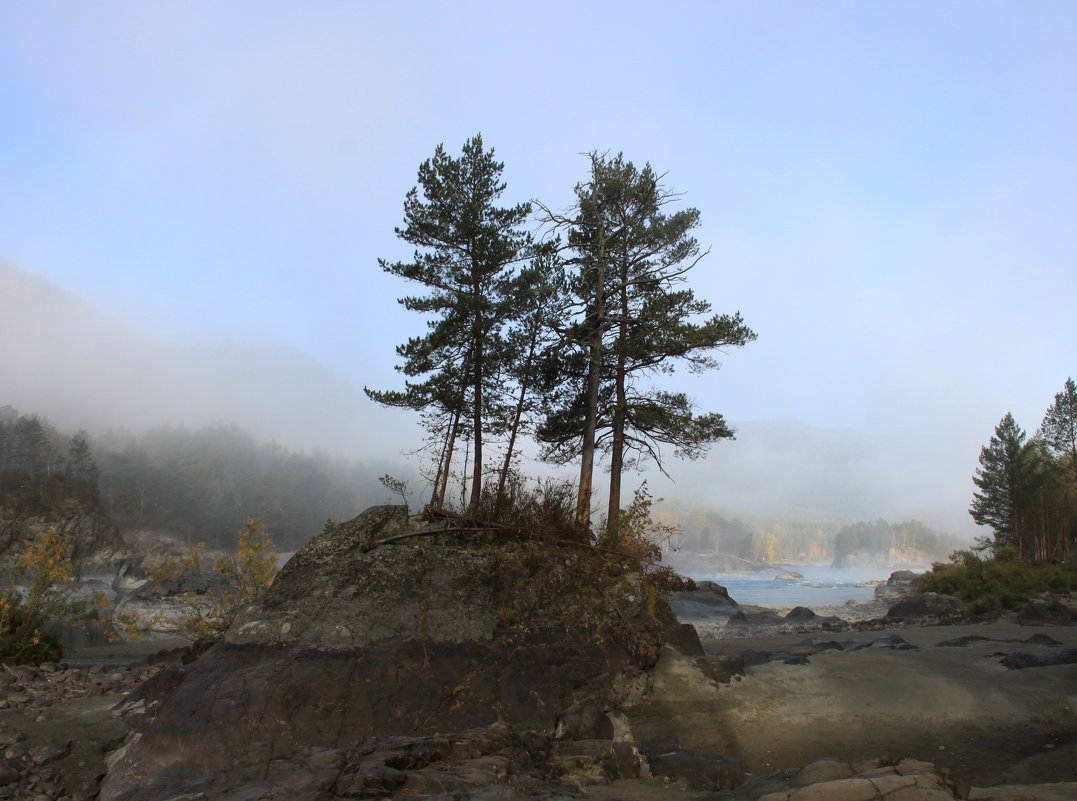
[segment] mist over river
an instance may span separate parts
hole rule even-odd
[[[863,583],[887,579],[894,568],[874,566],[850,567],[839,568],[825,565],[800,565],[791,567],[771,567],[764,571],[707,575],[686,571],[694,580],[712,580],[726,587],[731,597],[739,603],[778,608],[801,606],[811,607],[840,605],[850,600],[860,603],[874,600],[874,586],[857,586]],[[805,580],[778,580],[776,576],[787,571],[803,575]],[[918,572],[928,569],[924,567],[915,568]]]

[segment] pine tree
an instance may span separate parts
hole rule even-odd
[[[506,432],[505,454],[499,474],[496,505],[499,512],[505,504],[507,483],[518,447],[518,438],[521,433],[533,431],[540,411],[544,379],[551,371],[559,372],[557,345],[559,341],[559,332],[564,326],[565,301],[567,296],[564,268],[560,261],[553,242],[536,253],[530,264],[515,277],[510,292],[519,310],[504,340],[506,351],[504,361],[506,376],[513,384],[514,396]]]
[[[716,440],[734,436],[721,414],[697,414],[686,394],[659,391],[643,379],[672,372],[678,360],[697,372],[719,367],[710,354],[723,348],[744,346],[756,336],[737,315],[710,315],[710,305],[683,286],[686,274],[706,255],[690,233],[699,223],[699,212],[693,208],[666,214],[665,207],[677,199],[648,164],[641,171],[620,155],[612,158],[592,153],[590,182],[578,186],[575,218],[547,217],[568,228],[568,243],[576,255],[570,262],[577,267],[575,287],[582,318],[573,330],[578,347],[574,360],[566,360],[565,385],[540,432],[552,460],[565,461],[582,452],[577,523],[585,525],[589,522],[594,450],[609,453],[611,474],[606,533],[613,537],[619,517],[622,473],[652,459],[664,472],[662,446],[672,446],[677,457],[697,458]]]
[[[1024,510],[1032,478],[1031,449],[1026,441],[1027,435],[1016,422],[1011,413],[1007,413],[996,427],[988,445],[982,447],[979,459],[980,465],[973,480],[977,488],[968,511],[978,525],[989,526],[994,530],[995,546],[1013,546],[1023,553],[1026,551]]]
[[[1040,435],[1045,449],[1054,462],[1055,486],[1050,494],[1053,501],[1042,513],[1054,532],[1051,552],[1052,558],[1068,560],[1071,548],[1077,540],[1077,386],[1072,378],[1067,378],[1062,392],[1057,393],[1041,424]]]
[[[413,262],[378,262],[385,271],[425,286],[429,294],[399,300],[406,309],[434,316],[426,336],[413,338],[396,350],[405,362],[397,369],[411,377],[427,376],[422,382],[408,383],[404,391],[380,392],[366,389],[368,396],[380,403],[427,411],[445,438],[434,487],[443,486],[456,442],[463,426],[469,427],[473,460],[470,506],[477,506],[481,493],[485,435],[503,428],[506,411],[499,397],[499,354],[503,353],[503,329],[514,308],[505,293],[511,266],[527,256],[530,240],[519,228],[531,211],[530,203],[504,208],[494,205],[507,186],[500,180],[504,165],[494,159],[494,150],[484,151],[481,134],[464,143],[461,158],[450,157],[442,144],[418,170],[418,186],[410,190],[405,201],[405,225],[395,233],[416,248]]]
[[[71,438],[68,449],[67,476],[74,486],[75,491],[82,497],[89,501],[96,503],[99,497],[98,483],[99,479],[99,469],[92,455],[91,449],[86,431],[80,430]]]
[[[1067,378],[1062,392],[1056,394],[1052,405],[1047,411],[1041,425],[1042,436],[1046,445],[1057,458],[1068,465],[1073,477],[1073,486],[1077,491],[1077,386],[1072,378]]]

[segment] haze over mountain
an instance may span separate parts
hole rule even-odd
[[[275,440],[294,448],[354,456],[372,451],[392,456],[401,446],[383,433],[385,424],[395,424],[396,413],[373,406],[361,391],[312,358],[296,350],[241,336],[234,340],[184,345],[170,343],[104,312],[45,279],[0,262],[0,404],[10,404],[24,412],[42,414],[60,428],[96,430],[109,427],[143,429],[164,423],[197,426],[215,422],[239,422],[262,438]]]
[[[308,355],[252,340],[182,346],[168,342],[106,313],[49,281],[9,265],[1,265],[0,282],[0,403],[44,416],[61,428],[97,430],[119,427],[140,430],[165,423],[199,426],[214,422],[238,423],[260,437],[297,449],[324,450],[335,455],[399,462],[399,474],[414,477],[419,461],[401,456],[422,442],[414,417],[372,404],[362,392]],[[737,423],[737,440],[719,443],[706,460],[669,463],[674,484],[652,471],[645,475],[655,493],[690,505],[763,518],[794,518],[842,523],[882,517],[895,520],[916,518],[954,533],[970,534],[974,529],[966,514],[976,453],[954,452],[909,434],[887,436],[815,427],[791,419]],[[629,487],[640,480],[629,476]]]

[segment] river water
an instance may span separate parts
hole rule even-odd
[[[874,600],[874,586],[863,587],[857,585],[869,581],[886,580],[894,568],[876,566],[840,568],[823,565],[802,565],[788,568],[775,567],[762,572],[709,575],[690,574],[693,579],[714,581],[726,587],[731,597],[739,603],[781,608],[800,606],[808,607],[841,605],[850,600],[860,603]],[[804,580],[777,580],[776,575],[787,571],[794,571],[804,576]]]

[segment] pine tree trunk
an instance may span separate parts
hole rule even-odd
[[[576,523],[582,530],[590,527],[590,508],[593,485],[593,475],[598,401],[601,379],[602,343],[605,318],[605,233],[600,220],[598,234],[598,256],[595,267],[595,281],[592,329],[588,343],[589,363],[584,428],[581,449],[581,469],[577,500]]]
[[[473,434],[474,440],[473,473],[471,493],[469,504],[470,510],[477,510],[480,504],[482,485],[482,461],[483,457],[482,438],[483,403],[483,369],[481,343],[476,341],[475,347],[476,355],[475,367],[474,394],[474,423]]]
[[[434,486],[430,504],[436,508],[444,507],[444,494],[448,471],[452,456],[452,449],[454,445],[458,417],[458,413],[451,413],[450,421],[445,431],[445,435],[433,483]]]
[[[626,380],[626,352],[628,333],[628,318],[627,271],[622,271],[620,293],[620,317],[617,346],[617,360],[615,376],[615,407],[612,422],[612,434],[609,493],[607,517],[606,536],[611,542],[615,541],[618,531],[624,451],[624,436],[627,412],[625,384]]]
[[[459,432],[460,414],[458,411],[453,414],[453,421],[450,428],[450,432],[446,454],[444,469],[441,478],[441,484],[437,494],[440,507],[445,505],[449,478],[450,477],[452,460],[455,448],[455,442]]]
[[[506,454],[500,473],[496,503],[498,512],[502,510],[505,500],[505,489],[514,451],[517,436],[529,386],[529,381],[537,343],[537,334],[533,334],[530,340],[528,353],[521,382],[519,395],[514,413]]]

